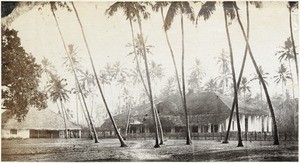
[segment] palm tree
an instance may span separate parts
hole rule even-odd
[[[145,11],[145,6],[140,3],[136,2],[116,2],[107,9],[106,12],[109,16],[113,16],[118,9],[123,9],[124,13],[124,14],[129,21],[130,23],[132,38],[132,45],[134,49],[135,58],[136,60],[138,73],[140,77],[146,92],[149,98],[152,111],[154,108],[153,114],[155,114],[155,116],[153,115],[154,122],[156,131],[155,133],[155,137],[156,141],[155,147],[159,147],[158,142],[158,138],[157,119],[159,118],[157,113],[155,106],[153,104],[152,91],[147,89],[146,85],[143,79],[142,73],[140,69],[139,61],[138,56],[138,52],[140,52],[147,61],[146,52],[149,52],[145,44],[145,39],[143,38],[142,31],[141,21],[140,17],[140,13],[142,14],[144,18],[148,18],[149,17],[149,13]],[[137,46],[142,48],[136,48],[136,45],[134,37],[133,27],[132,22],[134,18],[138,19],[139,28],[140,30],[140,34],[138,35],[138,39],[137,43],[140,43],[141,46]],[[149,79],[147,74],[147,77],[149,89],[151,87],[150,78]],[[145,63],[146,71],[146,75],[147,73],[148,75],[147,69],[148,66]],[[161,144],[163,143],[161,138]],[[161,128],[161,132],[162,134],[162,130]]]
[[[250,87],[251,86],[248,86],[249,83],[246,77],[242,77],[240,91],[243,92],[244,96],[244,101],[246,101],[246,94],[247,90],[249,92],[251,92]]]
[[[152,82],[156,85],[158,84],[157,81],[158,80],[160,80],[160,84],[162,79],[165,76],[164,69],[162,66],[162,64],[158,64],[153,61],[151,61],[149,72],[150,74],[150,78],[154,81]],[[157,90],[154,94],[154,97],[156,97],[158,92]]]
[[[158,140],[158,135],[159,129],[158,131],[157,116],[157,111],[154,107],[154,103],[153,101],[151,84],[150,75],[148,65],[147,53],[145,44],[144,40],[145,41],[143,34],[141,19],[141,15],[139,14],[142,14],[143,18],[146,19],[149,17],[149,13],[145,11],[146,7],[144,4],[140,3],[134,3],[134,8],[135,6],[136,12],[137,20],[139,28],[139,38],[143,48],[143,56],[145,67],[147,80],[148,82],[148,89],[149,93],[150,105],[153,113],[153,117],[155,126],[156,133],[155,131],[155,137],[156,139],[154,148],[158,148],[159,147]]]
[[[71,2],[72,5],[76,15],[76,17],[80,26],[82,35],[88,52],[90,61],[92,66],[93,71],[96,81],[98,87],[104,104],[109,116],[111,120],[116,133],[121,145],[121,147],[127,147],[127,146],[122,137],[118,129],[113,117],[112,116],[109,109],[107,104],[103,93],[101,87],[99,80],[97,77],[97,75],[93,61],[93,60],[86,38],[83,28],[82,24],[77,11],[75,6],[73,2]]]
[[[197,57],[195,60],[195,64],[192,68],[191,71],[192,69],[190,76],[188,80],[188,84],[192,90],[193,87],[194,88],[199,91],[200,89],[200,85],[201,81],[205,75],[205,72],[203,72],[200,60]]]
[[[133,76],[135,81],[133,82],[140,81],[138,80],[140,77],[140,80],[142,83],[145,91],[145,95],[150,99],[150,95],[148,91],[147,87],[145,83],[144,76],[143,77],[142,73],[146,72],[142,70],[139,63],[140,63],[141,58],[143,55],[143,48],[141,35],[138,34],[137,38],[135,39],[133,39],[133,44],[129,44],[129,46],[133,46],[134,47],[134,51],[128,54],[133,54],[135,55],[134,59],[136,62],[137,63],[136,68],[137,71],[132,71],[135,75]],[[162,72],[163,70],[160,63],[158,65],[154,62],[152,62],[151,65],[149,72],[150,74],[150,79],[151,77],[154,81],[156,78],[160,79],[164,76]],[[155,112],[159,130],[160,143],[158,144],[162,145],[163,143],[163,131],[159,116],[155,104],[154,106]],[[146,50],[146,53],[150,54],[152,53],[150,49],[151,48],[154,46],[150,45],[146,45],[147,39],[145,39],[144,42]],[[132,32],[133,34],[133,30],[132,28]]]
[[[234,95],[236,98],[236,103],[235,101],[236,109],[236,114],[238,133],[238,143],[237,147],[241,147],[243,146],[242,142],[241,133],[240,122],[239,118],[238,101],[238,96],[237,92],[238,92],[236,80],[235,73],[234,64],[232,47],[231,42],[228,26],[227,17],[228,16],[232,19],[236,18],[235,17],[235,14],[233,4],[233,2],[223,2],[223,8],[225,21],[225,25],[227,36],[228,44],[230,53],[231,67],[233,81],[234,89]]]
[[[68,45],[68,48],[70,56],[74,64],[75,71],[78,71],[79,70],[81,66],[80,65],[80,59],[77,54],[77,46],[76,48],[73,44],[69,44],[71,45]],[[63,57],[64,59],[64,61],[63,65],[66,66],[67,70],[67,71],[72,73],[72,67],[70,63],[69,65],[69,58],[67,57]],[[79,91],[74,91],[76,92],[75,97],[76,95],[76,111],[77,119],[77,123],[79,122],[78,105],[78,101]],[[75,87],[77,87],[77,86],[75,82]]]
[[[185,53],[184,46],[184,32],[183,15],[186,15],[190,21],[191,19],[192,23],[195,19],[192,7],[191,7],[189,2],[181,2],[177,1],[179,2],[172,2],[168,10],[164,23],[164,28],[166,31],[170,29],[171,26],[175,16],[179,10],[180,13],[181,19],[181,33],[182,41],[181,39],[182,45],[182,65],[181,63],[182,69],[182,94],[183,98],[182,102],[184,111],[185,111],[186,123],[186,144],[189,145],[192,143],[191,138],[190,132],[189,121],[187,106],[185,88],[185,84],[184,65],[184,51]]]
[[[131,113],[131,109],[133,102],[134,98],[133,100],[133,96],[130,95],[129,89],[125,88],[124,88],[122,96],[125,98],[123,98],[125,102],[126,109],[128,109],[128,113],[126,125],[125,132],[125,140],[127,137],[128,132],[130,121]]]
[[[275,55],[279,55],[279,57],[278,58],[281,63],[282,61],[283,60],[288,61],[290,74],[291,74],[292,87],[293,87],[292,89],[293,93],[293,98],[295,98],[294,93],[294,85],[293,75],[291,67],[291,60],[293,60],[294,59],[293,52],[292,42],[290,37],[284,42],[284,46],[281,47],[281,50],[280,50],[275,53]]]
[[[297,78],[298,79],[299,79],[298,72],[298,66],[297,55],[295,43],[293,34],[292,21],[292,14],[293,10],[297,9],[298,7],[298,2],[289,1],[288,3],[289,15],[289,23],[290,27],[291,39],[293,48],[294,58],[296,68]]]
[[[167,80],[167,82],[164,87],[163,89],[162,96],[167,97],[175,94],[175,92],[176,92],[174,83],[175,81],[175,77],[169,77]]]
[[[99,75],[98,73],[98,77],[103,87],[103,92],[105,91],[105,87],[106,83],[108,86],[110,83],[110,81],[109,76],[107,72],[103,70],[100,70]]]
[[[80,74],[81,75],[79,81],[82,86],[82,89],[86,97],[90,97],[90,101],[91,101],[90,107],[91,108],[90,110],[92,120],[93,118],[93,112],[94,98],[95,94],[97,97],[97,93],[96,95],[93,90],[94,90],[93,88],[95,85],[95,77],[87,70],[83,71],[82,69],[78,69],[78,71]]]
[[[216,92],[218,88],[217,83],[215,79],[210,79],[205,85],[205,91],[210,92]]]
[[[237,84],[237,90],[238,90],[240,85],[241,79],[242,78],[245,65],[246,61],[247,54],[248,50],[248,46],[246,45],[243,58],[241,69],[239,75],[238,81]],[[231,112],[229,120],[228,127],[225,138],[223,142],[223,143],[227,143],[228,142],[228,138],[230,130],[231,122],[233,114],[236,101],[237,97],[234,97],[231,109]],[[246,2],[246,7],[247,23],[247,39],[249,39],[250,21],[249,22],[250,17],[249,14],[249,2]],[[252,1],[250,4],[255,5],[256,8],[258,8],[262,7],[262,3],[257,1]]]
[[[260,65],[259,67],[259,71],[262,77],[263,81],[267,86],[268,84],[269,83],[265,80],[268,78],[269,73],[264,71],[262,67]],[[251,82],[257,80],[258,80],[260,87],[260,93],[261,103],[263,103],[262,94],[262,84],[258,75],[256,74],[258,73],[254,74],[254,77],[249,81]]]
[[[69,91],[65,88],[67,84],[68,83],[62,83],[66,81],[66,79],[62,79],[58,76],[56,75],[52,75],[48,85],[48,92],[50,92],[50,98],[54,103],[58,102],[58,100],[60,101],[62,113],[64,121],[65,129],[65,138],[68,139],[68,132],[66,120],[66,114],[65,109],[63,103],[69,100],[69,96],[68,95]]]
[[[175,75],[177,80],[177,82],[179,93],[183,101],[182,91],[181,89],[179,77],[176,63],[176,59],[175,61],[173,50],[169,40],[169,37],[166,29],[164,28],[163,28],[165,35],[167,43],[169,48],[173,63],[175,71]],[[152,9],[157,12],[159,11],[157,10],[160,10],[163,23],[164,25],[164,21],[165,17],[163,12],[163,8],[169,5],[169,2],[157,2],[153,5]]]
[[[149,94],[148,89],[147,89],[145,84],[144,77],[143,77],[141,68],[137,66],[135,70],[131,70],[131,72],[130,76],[132,77],[132,81],[134,85],[139,82],[141,81],[143,83],[144,89],[145,92],[141,93],[144,94],[141,96],[146,95],[149,99]],[[163,131],[159,116],[158,112],[157,111],[155,104],[154,107],[158,124],[159,130],[160,143],[158,144],[162,145],[163,143]],[[154,68],[152,68],[151,72],[152,77],[156,78],[154,77],[158,76],[156,77],[161,78],[163,77],[161,65],[159,65],[157,69],[156,67],[158,66],[155,66],[152,63],[152,67],[154,66]],[[139,62],[138,59],[139,58],[135,58],[136,61]]]
[[[51,10],[57,26],[60,36],[61,39],[66,53],[69,59],[70,63],[70,64],[72,68],[76,83],[82,97],[87,114],[94,134],[95,139],[95,143],[99,143],[97,133],[93,124],[89,113],[87,107],[85,98],[83,92],[79,83],[79,82],[75,69],[72,58],[70,57],[69,52],[66,45],[60,29],[59,22],[58,24],[57,18],[55,14],[55,10],[57,9],[55,5],[55,2],[51,2],[50,4],[51,6]]]
[[[249,51],[250,57],[257,73],[261,82],[266,95],[266,97],[269,107],[271,115],[273,122],[273,126],[274,130],[273,134],[274,138],[274,145],[279,145],[278,134],[277,130],[277,126],[274,112],[271,100],[268,92],[267,87],[265,83],[261,74],[260,74],[258,66],[253,56],[250,45],[249,44],[248,39],[245,32],[243,25],[240,19],[239,12],[238,13],[239,8],[237,6],[236,2],[233,2],[235,11],[236,11],[238,22],[243,33],[243,35],[247,45]]]
[[[68,48],[69,53],[70,57],[72,60],[75,70],[76,71],[80,71],[81,69],[81,64],[80,66],[81,59],[78,55],[77,48],[74,44],[71,44],[67,46]],[[70,63],[69,59],[67,56],[62,58],[64,59],[63,65],[65,65],[68,71],[71,72],[72,72],[72,67]]]
[[[41,62],[42,64],[42,72],[46,74],[47,79],[47,83],[49,83],[51,78],[53,75],[54,74],[56,73],[56,70],[52,63],[46,58],[44,56]],[[56,104],[58,109],[58,113],[61,115],[62,113],[60,108],[57,102]]]
[[[133,31],[133,27],[131,30],[132,30],[133,44],[128,44],[128,46],[132,46],[134,50],[133,52],[129,53],[129,55],[134,54],[134,59],[136,62],[137,63],[136,68],[137,71],[136,72],[137,76],[136,77],[139,77],[141,82],[142,82],[144,88],[147,93],[148,91],[147,87],[145,83],[144,76],[142,75],[145,71],[142,70],[140,66],[141,55],[142,57],[143,55],[143,47],[141,41],[140,36],[139,34],[135,40],[134,38]],[[151,53],[150,48],[154,46],[148,45],[146,45],[146,39],[145,41],[145,45],[147,53]],[[137,79],[139,78],[135,78]]]
[[[72,88],[71,93],[72,91],[75,95],[76,93],[76,107],[78,107],[77,101],[79,101],[80,106],[81,110],[83,113],[83,115],[86,121],[88,129],[89,129],[91,139],[93,140],[93,129],[90,124],[89,121],[89,120],[85,112],[85,109],[82,103],[80,96],[79,97],[80,92],[77,86],[77,82],[75,88]],[[79,124],[79,119],[77,123]],[[78,116],[77,114],[77,118],[79,118]]]
[[[50,80],[50,76],[55,73],[56,73],[55,67],[53,65],[47,58],[43,57],[42,62],[41,60],[42,65],[42,69],[43,71],[46,75],[48,81]]]
[[[291,76],[290,72],[287,69],[284,64],[281,64],[281,65],[278,70],[277,72],[276,70],[277,75],[274,76],[276,84],[279,84],[281,81],[282,87],[282,96],[284,97],[285,92],[284,90],[284,86],[286,86],[286,83],[289,78],[291,80],[292,79]]]
[[[218,77],[218,80],[220,80],[220,86],[222,86],[223,90],[222,88],[222,93],[225,94],[225,88],[228,86],[229,80],[231,77],[229,66],[230,62],[229,57],[226,53],[224,49],[222,49],[221,56],[220,55],[217,59],[217,64],[219,64],[220,65],[221,75],[222,73],[221,77]]]

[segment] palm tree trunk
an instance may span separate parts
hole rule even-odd
[[[169,48],[173,63],[175,71],[175,75],[176,75],[177,82],[179,93],[181,97],[182,101],[183,99],[183,97],[181,88],[180,83],[179,76],[176,63],[174,56],[173,50],[170,43],[167,31],[166,31],[164,27],[165,36],[167,41],[167,43]],[[161,14],[163,22],[164,22],[164,20],[163,7],[159,8],[161,9]]]
[[[79,115],[78,106],[78,94],[76,93],[75,97],[76,95],[76,121],[78,125],[79,123],[79,117],[78,113]]]
[[[96,71],[94,65],[90,50],[88,45],[84,31],[77,11],[75,6],[73,2],[71,2],[72,5],[76,15],[76,17],[81,28],[81,32],[84,39],[85,44],[88,52],[90,61],[92,66],[93,71],[96,81],[98,87],[104,104],[108,114],[111,120],[116,133],[121,145],[121,147],[127,147],[127,146],[120,133],[114,120],[114,119],[111,114],[107,104],[103,93],[100,84],[99,79],[98,79]]]
[[[92,98],[91,103],[91,115],[93,115],[93,112],[94,108],[93,110],[94,106],[93,108],[94,98],[92,93],[92,97],[90,98]]]
[[[183,108],[185,112],[186,126],[186,144],[188,145],[192,144],[190,132],[189,123],[189,118],[188,114],[186,98],[185,89],[185,84],[184,67],[184,32],[183,19],[183,15],[181,11],[181,26],[182,42],[182,81],[183,93],[182,91],[183,99]]]
[[[294,99],[295,98],[294,87],[294,80],[292,71],[291,66],[290,59],[288,60],[289,62],[289,67],[291,75],[292,88],[293,98]]]
[[[60,110],[59,105],[56,101],[56,104],[58,109],[59,115],[63,114],[61,112],[61,108]],[[49,82],[49,76],[47,72],[46,73],[47,79]]]
[[[149,95],[150,105],[152,110],[155,130],[155,144],[154,148],[156,148],[160,147],[158,141],[158,127],[157,120],[155,112],[153,99],[152,95],[151,82],[149,73],[147,57],[145,43],[144,44],[144,39],[142,30],[141,19],[139,13],[137,12],[138,23],[140,32],[140,35],[142,39],[143,53],[145,54],[143,55],[144,59],[146,74],[147,79],[148,83]]]
[[[127,137],[128,131],[130,120],[131,108],[129,105],[129,109],[128,113],[126,126],[125,131],[125,138],[124,138],[126,141]]]
[[[273,134],[274,140],[274,145],[279,145],[278,134],[277,130],[277,126],[275,116],[274,111],[266,85],[260,72],[256,62],[253,56],[248,40],[243,26],[239,16],[238,8],[236,4],[236,2],[234,2],[234,5],[238,20],[241,30],[242,30],[245,41],[246,41],[250,56],[251,60],[252,60],[253,64],[261,82],[266,96],[267,102],[269,106],[270,111],[273,123],[274,130]]]
[[[297,77],[297,79],[299,79],[298,72],[298,65],[297,56],[295,43],[293,35],[292,20],[292,7],[289,7],[289,16],[290,30],[292,43],[293,47],[294,57],[296,69]]]
[[[132,21],[133,20],[129,19],[130,23],[132,38],[132,43],[134,48],[134,52],[136,60],[138,73],[140,77],[142,83],[146,93],[149,99],[150,99],[150,95],[146,86],[145,81],[142,75],[139,62],[138,56],[136,50],[134,38],[134,34],[133,29]],[[157,109],[155,105],[154,106],[154,107],[156,118],[158,122],[159,129],[160,143],[162,146],[163,142],[163,131],[159,116],[157,112]]]
[[[226,79],[225,72],[226,74],[225,70],[225,66],[223,66],[223,87],[222,85],[223,89],[223,96],[225,93],[225,89]]]
[[[163,145],[164,144],[163,141],[164,143],[164,138],[162,126],[158,112],[156,107],[154,104],[154,108],[156,117],[158,123],[158,127],[159,133],[160,143],[158,144]]]
[[[284,85],[282,80],[282,97],[283,97],[283,100],[282,100],[282,111],[284,111],[283,107],[284,108],[285,95],[284,95]],[[283,80],[283,79],[282,79]]]
[[[228,127],[225,138],[223,142],[224,143],[228,143],[228,139],[230,130],[231,123],[234,110],[234,108],[236,104],[234,104],[238,101],[236,101],[237,97],[235,95],[234,98],[231,109],[231,114],[230,114]],[[247,55],[248,50],[247,45],[246,45],[243,58],[241,69],[240,71],[238,80],[237,85],[237,90],[239,90],[241,79],[242,78],[245,65],[246,61]],[[248,2],[249,4],[248,0],[246,3],[247,19],[247,37],[249,40],[249,31],[250,27],[249,14]]]
[[[81,108],[85,119],[90,133],[90,137],[92,141],[93,139],[93,127],[91,127],[91,124],[90,126],[89,121],[84,109],[83,105],[81,101],[80,96],[78,96],[78,98],[80,105]]]
[[[262,86],[261,82],[259,82],[260,88],[260,97],[261,105],[261,109],[263,109],[263,103],[262,90]]]
[[[59,105],[60,104],[56,103],[59,113],[59,115],[63,116],[62,115],[62,113],[60,107],[59,109]]]
[[[88,117],[88,118],[90,122],[91,127],[92,127],[95,139],[95,143],[99,143],[97,133],[93,124],[89,113],[88,110],[85,98],[81,87],[75,70],[74,65],[69,53],[68,52],[67,47],[66,45],[60,29],[60,27],[57,20],[54,10],[51,7],[51,10],[55,19],[58,29],[63,45],[71,65],[72,69],[75,79],[76,83],[78,87],[83,100],[84,104]]]
[[[141,81],[146,92],[148,93],[148,91],[143,77],[141,71],[139,62],[138,57],[136,50],[134,36],[132,21],[133,20],[129,19],[131,29],[132,41],[133,46],[134,50],[135,57],[137,65],[137,68]]]
[[[282,92],[283,100],[285,100],[284,89],[284,85],[282,80]]]
[[[235,74],[234,63],[232,47],[230,37],[227,21],[226,9],[224,7],[223,9],[224,11],[225,25],[227,36],[228,44],[230,52],[230,57],[231,63],[232,73],[234,88],[234,97],[236,97],[236,102],[235,100],[236,108],[236,117],[237,121],[238,135],[238,143],[237,147],[243,147],[243,145],[241,135],[241,130],[239,116],[238,103],[237,86]]]
[[[66,116],[65,116],[63,104],[61,99],[60,98],[61,108],[64,121],[65,129],[65,138],[68,139],[68,134],[66,120]]]

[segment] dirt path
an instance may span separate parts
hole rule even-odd
[[[165,160],[169,159],[170,156],[164,155],[159,155],[159,147],[158,149],[151,147],[155,145],[153,145],[153,141],[137,141],[129,147],[129,150],[125,150],[121,152],[126,155],[130,155],[133,159],[135,161],[158,161]],[[162,145],[161,147],[163,147]]]

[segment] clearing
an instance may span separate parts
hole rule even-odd
[[[273,146],[271,141],[254,141],[256,142],[243,141],[244,147],[236,147],[237,143],[236,141],[231,141],[227,144],[223,144],[214,140],[193,140],[193,144],[189,146],[185,144],[185,140],[168,140],[159,148],[154,149],[154,140],[134,140],[126,141],[129,147],[123,148],[119,148],[119,143],[117,139],[101,139],[99,143],[95,144],[92,140],[82,139],[27,139],[25,140],[2,140],[1,152],[2,154],[2,161],[298,161],[298,141],[281,141],[279,146]]]

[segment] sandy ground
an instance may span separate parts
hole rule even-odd
[[[283,142],[283,140],[279,146],[273,146],[271,141],[243,142],[245,147],[236,147],[237,143],[238,142],[232,141],[228,144],[223,144],[219,142],[211,140],[193,140],[193,145],[185,145],[185,140],[168,140],[159,148],[154,149],[154,140],[135,140],[125,141],[130,147],[121,148],[117,139],[103,139],[97,144],[90,140],[82,139],[28,139],[26,140],[2,140],[1,152],[2,156],[1,161],[298,161],[298,141],[289,141]]]

